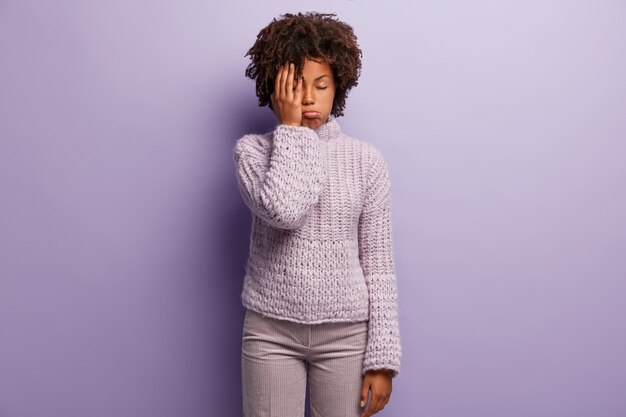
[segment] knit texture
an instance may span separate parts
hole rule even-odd
[[[271,133],[245,135],[236,142],[233,153],[239,188],[244,201],[252,213],[252,230],[241,299],[245,307],[271,317],[305,323],[368,321],[368,339],[363,366],[363,374],[370,369],[391,369],[393,378],[399,374],[401,351],[398,317],[397,284],[393,254],[391,210],[391,185],[386,162],[381,152],[371,144],[344,135],[336,118],[332,118],[316,129],[300,126],[277,125]]]

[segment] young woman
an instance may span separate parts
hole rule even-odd
[[[390,181],[385,159],[377,147],[343,134],[336,117],[342,116],[348,91],[358,82],[361,66],[361,52],[351,26],[334,18],[336,14],[300,13],[282,15],[260,31],[256,41],[246,55],[252,58],[245,75],[255,80],[260,106],[269,105],[278,122],[272,133],[245,135],[236,142],[233,155],[241,194],[252,215],[251,241],[242,294],[242,302],[246,309],[242,340],[242,384],[244,417],[303,417],[307,379],[309,384],[312,417],[368,417],[384,408],[390,398],[393,378],[399,374],[401,351],[398,317],[397,288],[392,243]]]

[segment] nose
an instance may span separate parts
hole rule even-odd
[[[307,88],[303,89],[303,95],[302,104],[307,105],[314,104],[314,99],[311,88]]]

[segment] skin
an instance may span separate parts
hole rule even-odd
[[[371,391],[371,399],[367,409],[363,413],[360,417],[368,417],[383,409],[389,401],[392,390],[392,371],[385,369],[375,370],[367,371],[364,377],[361,392],[361,407],[363,407],[367,401],[368,391]]]
[[[328,63],[305,59],[301,77],[296,80],[294,65],[287,63],[279,69],[275,82],[275,90],[271,97],[274,112],[280,124],[295,126],[304,126],[314,129],[326,123],[332,109],[335,91],[335,82],[331,68]],[[362,409],[366,404],[369,392],[371,391],[371,399],[367,409],[363,410],[361,417],[369,417],[383,409],[388,402],[392,391],[392,371],[385,369],[378,369],[366,372],[362,385],[360,399]],[[320,114],[313,118],[302,117],[306,111],[316,111]]]
[[[305,126],[313,129],[317,128],[326,122],[331,112],[335,93],[335,84],[332,70],[329,64],[325,62],[318,62],[305,58],[302,72],[302,76],[296,79],[294,65],[287,63],[278,71],[276,79],[274,92],[271,97],[273,110],[280,124],[295,126]],[[308,111],[314,111],[320,113],[311,119],[302,115]]]

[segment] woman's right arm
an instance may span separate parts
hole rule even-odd
[[[239,187],[244,201],[253,213],[273,226],[284,229],[297,229],[303,226],[312,208],[319,199],[319,195],[326,181],[326,166],[325,149],[314,130],[307,127],[280,124],[275,127],[270,147],[265,139],[257,135],[246,135],[237,141],[233,152]]]
[[[279,123],[273,132],[271,146],[260,135],[247,135],[237,141],[234,152],[239,187],[245,202],[252,212],[273,226],[284,229],[296,229],[303,226],[313,206],[317,201],[326,179],[325,149],[314,130],[301,125],[302,77],[295,81],[295,66],[287,63],[277,71],[274,89],[271,97],[273,109]]]

